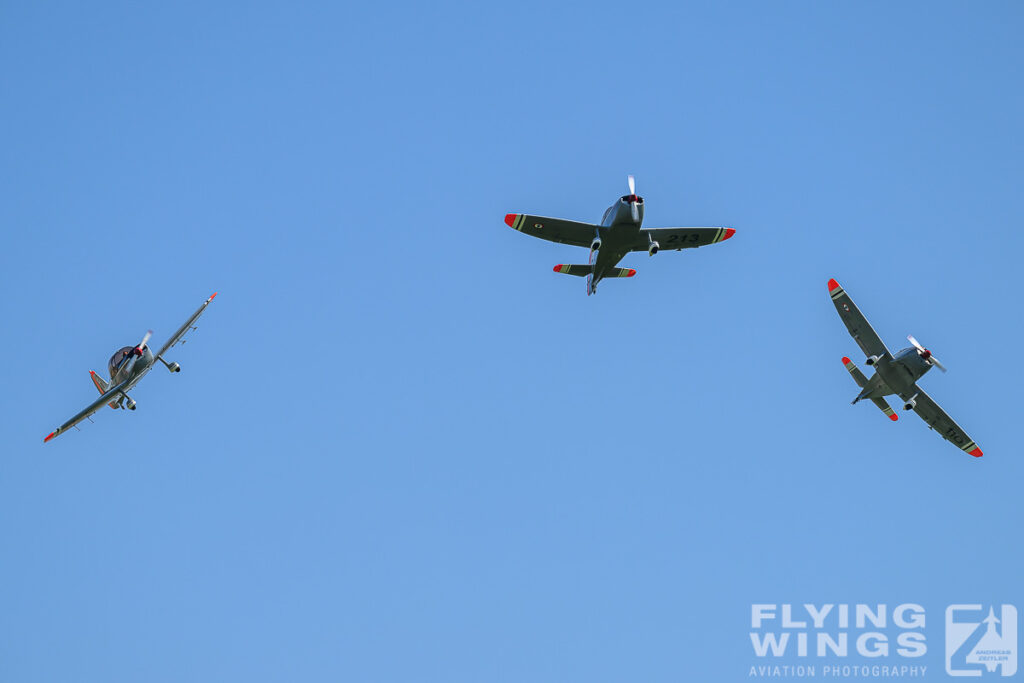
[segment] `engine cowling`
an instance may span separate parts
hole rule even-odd
[[[660,246],[658,242],[652,242],[649,246],[648,252],[650,256],[652,256],[659,252]]]

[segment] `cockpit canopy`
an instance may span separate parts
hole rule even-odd
[[[108,366],[110,376],[113,377],[119,365],[124,362],[124,358],[132,353],[135,347],[127,346],[118,350],[110,359]]]

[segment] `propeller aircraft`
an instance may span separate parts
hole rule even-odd
[[[947,415],[937,403],[917,385],[917,381],[934,366],[946,373],[945,368],[931,352],[920,344],[912,335],[908,336],[911,346],[892,355],[849,296],[835,279],[829,279],[828,286],[830,297],[849,332],[867,357],[865,363],[875,369],[875,373],[869,380],[847,356],[841,360],[861,390],[852,404],[868,398],[894,422],[899,419],[884,397],[895,394],[904,401],[903,410],[916,412],[931,428],[965,452],[975,457],[981,457],[983,452],[955,421]]]
[[[629,194],[623,196],[605,212],[600,225],[524,214],[509,213],[505,217],[506,224],[518,231],[549,241],[590,248],[588,264],[559,264],[554,267],[554,272],[587,278],[587,295],[595,294],[598,283],[605,277],[634,277],[636,269],[616,267],[618,263],[628,252],[647,251],[651,257],[663,248],[679,250],[713,244],[731,238],[736,229],[723,227],[687,227],[642,229],[644,210],[644,199],[635,193],[635,178],[631,174],[628,178]]]
[[[90,376],[100,396],[88,406],[44,438],[44,443],[61,434],[95,413],[105,404],[114,409],[136,410],[136,402],[127,394],[159,360],[172,373],[180,372],[180,365],[175,362],[168,363],[164,356],[172,347],[179,343],[185,343],[184,336],[188,331],[196,329],[195,323],[216,295],[215,291],[195,312],[168,340],[154,356],[147,344],[152,334],[152,330],[148,331],[137,345],[122,347],[111,358],[108,365],[110,379],[109,384],[94,371],[90,371]]]

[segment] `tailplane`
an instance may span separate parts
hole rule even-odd
[[[588,296],[596,292],[597,282],[601,279],[608,277],[633,277],[636,273],[636,269],[618,268],[613,268],[607,269],[596,278],[594,274],[594,266],[591,264],[586,265],[568,264],[559,264],[553,267],[554,272],[583,277],[587,277],[587,292]],[[592,258],[596,252],[592,250]]]
[[[604,277],[633,277],[636,273],[636,269],[618,268],[613,268],[608,270]]]
[[[898,415],[892,409],[884,398],[872,398],[870,400],[892,421],[898,421]]]
[[[592,265],[558,264],[553,268],[554,272],[582,277],[592,274]]]
[[[842,360],[844,367],[848,370],[852,377],[859,387],[864,388],[867,383],[867,379],[858,367],[852,362],[850,358],[844,356]]]
[[[559,264],[554,267],[554,272],[583,277],[593,274],[593,267],[589,265]],[[633,277],[636,273],[636,269],[626,268],[610,268],[601,276],[605,278],[612,277]]]
[[[854,404],[863,398],[869,398],[891,421],[898,421],[898,415],[894,412],[883,397],[870,397],[869,395],[873,390],[866,387],[868,380],[858,367],[847,357],[843,357],[842,362],[851,375],[855,382],[864,390],[854,401]]]

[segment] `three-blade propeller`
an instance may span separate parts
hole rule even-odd
[[[943,372],[947,372],[947,369],[934,357],[930,351],[922,346],[912,335],[908,335],[908,339],[917,350],[919,356],[931,365],[936,367]]]
[[[635,223],[639,221],[638,201],[635,191],[635,179],[633,175],[628,175],[629,198],[632,218]]]

